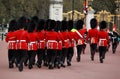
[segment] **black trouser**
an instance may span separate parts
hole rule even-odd
[[[44,61],[46,60],[42,58],[45,56],[45,49],[38,49],[37,52],[37,64],[41,65],[42,64],[42,60],[44,60]]]
[[[77,61],[80,61],[81,57],[82,49],[83,49],[83,45],[77,45]]]
[[[97,44],[91,44],[90,47],[91,54],[91,58],[93,58],[94,60],[94,56],[97,49]]]
[[[52,49],[48,49],[47,51],[48,59],[48,64],[49,66],[53,66],[55,61],[56,55],[56,53],[57,55],[56,50]]]
[[[65,62],[65,58],[67,57],[68,49],[69,48],[64,48],[62,49],[61,58],[61,64],[64,64]]]
[[[26,51],[26,55],[24,63],[25,66],[29,65],[28,64],[28,59],[29,61],[28,56],[28,51]]]
[[[100,59],[104,59],[105,58],[105,54],[107,50],[107,47],[103,46],[99,46],[99,57]]]
[[[14,64],[12,63],[15,63],[16,55],[16,50],[8,49],[8,56],[9,66]]]
[[[85,52],[86,44],[83,44],[83,55]]]
[[[28,55],[29,65],[31,65],[32,66],[34,62],[36,54],[36,51],[32,50],[30,50],[29,52],[28,50]]]
[[[117,44],[119,43],[115,42],[113,43],[112,44],[112,50],[114,54],[116,52]]]
[[[57,50],[57,52],[55,60],[55,65],[60,65],[61,62],[60,58],[61,60],[61,56],[62,50]]]
[[[25,60],[26,56],[26,50],[17,50],[17,62],[18,66],[22,67],[23,69],[23,64]]]
[[[71,62],[73,55],[74,54],[73,47],[69,47],[68,49],[67,58],[67,62]]]

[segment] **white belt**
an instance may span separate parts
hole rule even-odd
[[[45,42],[45,40],[39,40],[39,42]]]
[[[8,43],[15,43],[17,41],[8,41]]]
[[[37,42],[35,42],[35,41],[33,42],[28,42],[32,44]]]
[[[62,41],[59,41],[59,43],[62,43]]]
[[[64,40],[64,42],[68,42],[70,40],[68,39],[66,40]]]
[[[105,39],[100,39],[100,41],[103,41],[107,39]]]
[[[26,40],[17,40],[17,42],[26,42]]]
[[[57,43],[57,41],[55,40],[49,40],[46,42],[53,42]]]

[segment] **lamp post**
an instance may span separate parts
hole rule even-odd
[[[74,22],[74,0],[72,0],[72,19]]]
[[[119,20],[120,10],[120,0],[117,0],[115,1],[116,5],[115,16],[115,20],[114,21],[116,22],[114,22],[120,30],[119,24]]]

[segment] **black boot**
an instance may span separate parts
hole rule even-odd
[[[101,57],[100,62],[101,63],[103,63],[103,59]]]
[[[9,68],[14,68],[14,66],[11,60],[9,63]]]
[[[29,65],[29,69],[32,69],[34,67],[31,65]]]
[[[48,66],[49,69],[53,69],[53,66],[51,65]]]
[[[69,62],[67,62],[67,66],[71,66],[71,63]]]
[[[62,65],[60,66],[65,68],[65,65],[64,64],[60,64]]]
[[[77,62],[80,62],[80,57],[78,57],[76,58]]]
[[[9,64],[9,68],[14,68],[14,65],[13,64]]]
[[[37,63],[36,64],[38,68],[41,68],[41,65]]]
[[[94,57],[92,55],[91,60],[94,61]]]
[[[23,71],[23,66],[19,64],[18,63],[18,68],[20,72]]]

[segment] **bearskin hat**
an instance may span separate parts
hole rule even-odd
[[[45,25],[44,30],[48,30],[48,28],[50,25],[50,23],[51,19],[47,19],[45,23]]]
[[[18,24],[16,20],[14,19],[15,20],[11,20],[9,24],[8,32],[17,30]]]
[[[34,21],[32,20],[31,20],[28,26],[28,32],[33,32],[35,29],[35,25],[36,25]]]
[[[19,18],[18,21],[18,25],[19,29],[25,28],[27,25],[26,21],[26,17],[23,16]]]
[[[61,21],[56,21],[55,31],[57,31],[57,32],[61,30]]]
[[[44,29],[45,24],[45,20],[41,19],[40,19],[37,26],[37,32],[38,32]]]
[[[52,21],[51,19],[50,24],[48,27],[49,32],[50,31],[55,28],[56,23],[53,19]]]
[[[71,31],[73,28],[73,21],[71,20],[69,20],[67,24],[68,28],[68,31]]]
[[[32,20],[36,23],[40,22],[39,21],[39,18],[36,16],[34,16],[30,19]]]
[[[100,29],[105,29],[107,26],[107,22],[105,21],[101,21],[99,27],[100,25]]]
[[[76,24],[77,31],[78,30],[83,28],[83,24],[84,24],[83,20],[78,20]]]
[[[90,20],[90,25],[92,29],[96,28],[97,26],[97,20],[94,18]]]
[[[62,31],[66,31],[67,29],[67,21],[63,20],[61,25]]]

